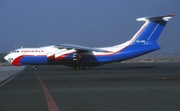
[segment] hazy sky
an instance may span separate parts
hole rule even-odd
[[[132,38],[132,37],[139,29],[144,22],[137,22],[136,18],[140,17],[149,16],[153,16],[171,14],[177,14],[174,18],[170,20],[165,28],[158,41],[158,42],[161,47],[160,52],[170,52],[174,53],[176,52],[180,52],[180,0],[0,0],[0,52],[8,52],[22,46],[25,47],[39,47],[49,45],[66,43],[71,44],[76,44],[93,47],[99,47],[116,45],[124,42]]]

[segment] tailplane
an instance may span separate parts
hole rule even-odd
[[[170,19],[174,16],[175,16],[174,14],[170,14],[170,15],[163,16],[153,17],[146,17],[138,18],[137,21],[145,21],[144,25],[140,28],[140,29],[133,37],[130,41],[130,45],[138,45],[149,44],[156,43],[156,42],[158,39],[165,26],[169,20]]]

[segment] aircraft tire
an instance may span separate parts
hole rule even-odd
[[[32,67],[34,71],[37,71],[39,69],[35,66]]]
[[[86,70],[90,68],[87,66],[83,66],[83,70],[84,69]]]
[[[81,68],[79,66],[75,66],[74,69],[79,70]]]

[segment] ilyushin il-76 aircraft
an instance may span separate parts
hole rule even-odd
[[[38,69],[37,65],[63,65],[71,67],[74,67],[74,69],[81,69],[79,68],[87,69],[91,67],[97,66],[109,63],[118,62],[136,57],[149,53],[156,50],[160,49],[160,47],[157,43],[157,41],[160,35],[168,21],[174,16],[176,15],[172,14],[171,14],[169,15],[153,17],[142,17],[137,19],[137,21],[143,21],[145,22],[136,34],[128,41],[124,43],[117,45],[112,46],[110,47],[94,48],[83,46],[71,44],[64,44],[54,45],[36,48],[20,48],[13,51],[4,57],[4,59],[8,61],[11,64],[15,66],[28,65],[32,65],[34,70]]]

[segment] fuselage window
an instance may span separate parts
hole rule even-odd
[[[17,50],[13,51],[10,52],[12,53],[19,53],[19,51]]]

